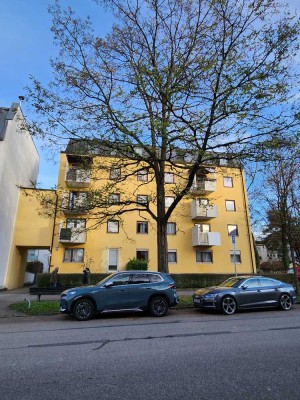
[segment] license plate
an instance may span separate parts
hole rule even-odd
[[[203,301],[200,299],[195,298],[194,301],[194,303],[200,303]]]

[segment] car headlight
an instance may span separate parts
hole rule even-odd
[[[69,291],[65,294],[69,295],[67,296],[71,295],[75,295],[76,294],[76,290],[73,290]]]
[[[204,297],[204,299],[209,300],[215,299],[216,298],[218,294],[214,293],[209,293],[211,294],[206,294],[202,297]]]

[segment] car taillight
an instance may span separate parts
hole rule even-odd
[[[176,289],[176,285],[174,284],[169,284],[168,287],[172,289]]]

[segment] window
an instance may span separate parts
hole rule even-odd
[[[127,273],[122,273],[124,274],[119,274],[108,281],[107,283],[112,283],[113,286],[125,285],[129,283],[130,277],[131,276]]]
[[[268,287],[272,286],[277,285],[277,282],[271,279],[267,278],[260,278],[259,281],[260,286],[263,287]]]
[[[233,251],[230,251],[230,257],[231,263],[241,263],[241,254],[239,250],[236,250],[235,258],[234,260],[234,255]]]
[[[119,168],[111,168],[109,174],[109,179],[115,180],[119,180],[121,177],[121,169]]]
[[[229,236],[238,236],[238,226],[236,225],[227,225],[228,233]]]
[[[148,250],[137,250],[136,253],[136,258],[140,260],[143,260],[148,261]]]
[[[195,224],[195,226],[197,226],[200,232],[207,233],[205,232],[210,232],[210,225],[208,224]]]
[[[148,171],[146,170],[140,170],[142,171],[138,171],[137,174],[137,179],[138,181],[142,181],[147,182],[148,180]]]
[[[175,250],[168,250],[168,263],[177,263],[177,251]]]
[[[212,251],[207,251],[197,250],[196,253],[196,262],[199,263],[211,263],[213,262]]]
[[[176,235],[176,223],[174,222],[167,222],[167,235]]]
[[[84,249],[82,248],[78,248],[74,249],[66,248],[64,252],[64,255],[63,262],[71,262],[78,263],[83,262],[84,256]]]
[[[231,177],[223,177],[223,183],[224,187],[231,187],[232,189],[233,185],[233,178]]]
[[[174,200],[174,197],[170,196],[166,196],[165,199],[165,207],[170,207]]]
[[[146,195],[138,195],[136,199],[138,205],[141,206],[147,206],[148,204],[148,196]]]
[[[171,173],[167,172],[169,173],[165,173],[164,177],[165,183],[174,183],[174,175],[175,174]]]
[[[137,224],[137,233],[142,234],[148,234],[148,222],[138,221]]]
[[[133,284],[143,284],[148,283],[150,282],[149,275],[147,274],[132,274],[130,283]]]
[[[82,219],[67,219],[66,223],[66,227],[69,228],[80,228],[85,229],[86,224],[86,220]]]
[[[71,191],[69,195],[69,201],[68,208],[71,210],[82,209],[86,209],[87,207],[87,192],[74,191],[74,192]]]
[[[108,264],[107,268],[109,272],[112,271],[117,271],[118,269],[118,260],[119,250],[117,249],[108,249]]]
[[[110,195],[109,193],[109,199],[108,197],[109,204],[118,204],[120,201],[120,194],[115,193],[111,193]]]
[[[235,205],[235,201],[233,200],[225,200],[226,210],[229,211],[234,211],[236,210]]]
[[[243,286],[246,286],[248,288],[257,288],[259,285],[258,279],[254,278],[253,278],[246,280],[243,284]]]
[[[118,233],[119,231],[119,221],[114,220],[111,220],[107,221],[107,232],[110,233]]]
[[[203,198],[199,198],[198,201],[199,206],[208,206],[209,204],[209,203],[208,199]]]

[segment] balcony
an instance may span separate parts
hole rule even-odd
[[[201,179],[197,178],[192,186],[190,190],[191,193],[197,194],[201,194],[205,193],[212,192],[216,191],[216,179],[207,179],[209,178]]]
[[[65,182],[66,180],[66,185],[71,188],[86,188],[90,186],[91,180],[91,171],[88,169],[78,169],[72,168],[67,171]]]
[[[199,204],[199,200],[195,199],[194,199],[191,204],[191,219],[196,220],[204,220],[208,219],[215,218],[218,216],[218,207],[215,205],[201,205]]]
[[[81,244],[86,242],[86,232],[81,229],[75,228],[61,228],[59,234],[59,241],[60,243],[77,244]]]
[[[195,246],[220,246],[221,244],[220,232],[201,232],[200,227],[196,226],[192,228],[192,245]]]

